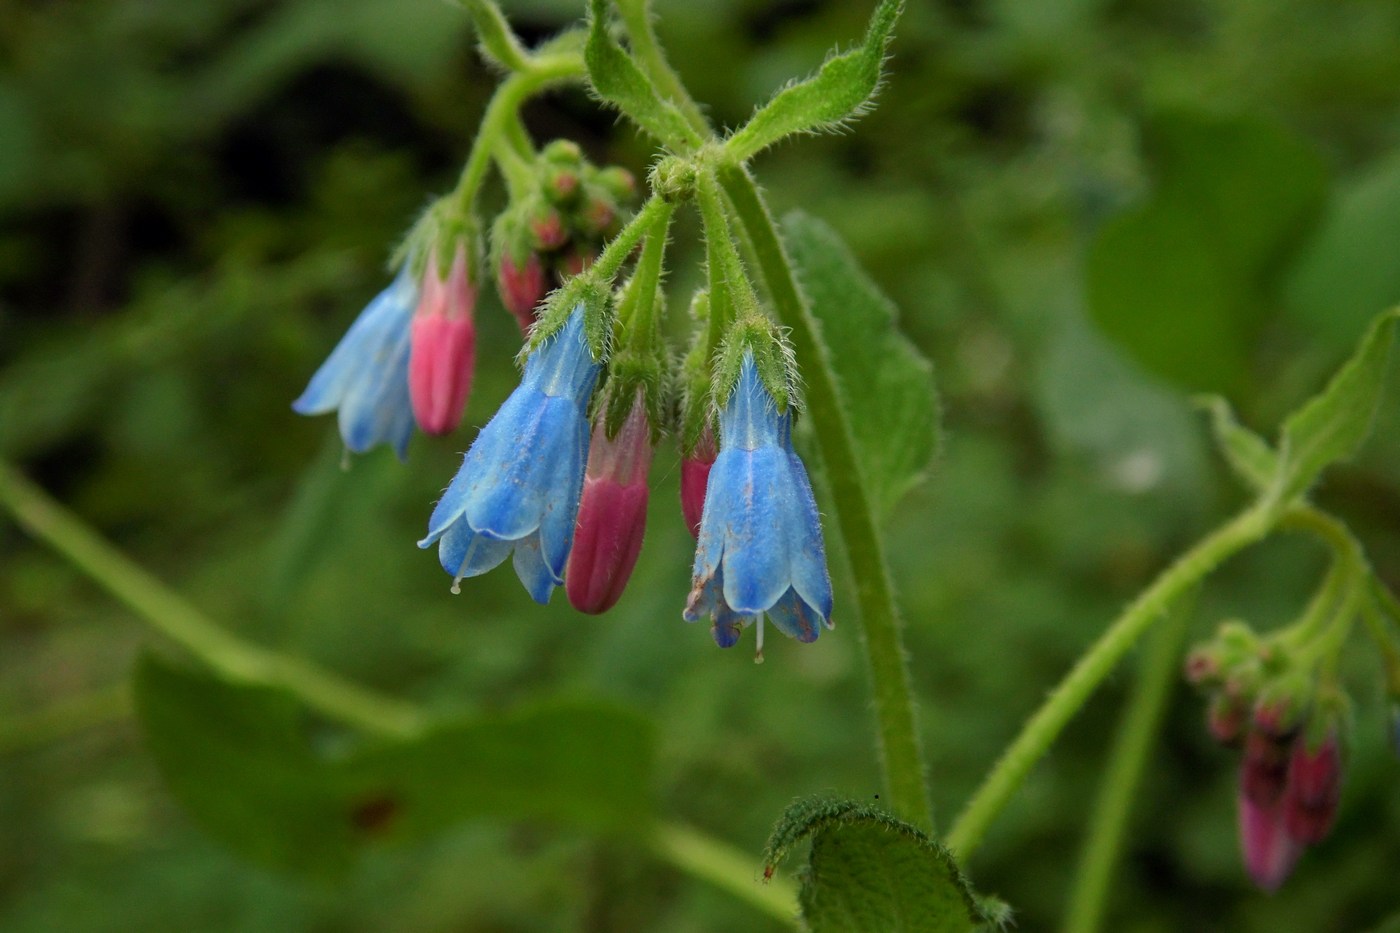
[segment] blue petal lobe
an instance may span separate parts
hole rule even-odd
[[[789,589],[768,611],[768,617],[783,633],[801,642],[808,643],[815,641],[818,637],[822,620],[818,618],[812,607],[800,598],[793,589]]]
[[[721,603],[717,609],[711,631],[712,636],[717,645],[722,648],[728,648],[737,643],[743,628],[752,623],[754,617],[737,614]]]
[[[519,539],[539,528],[547,505],[565,492],[555,486],[563,466],[570,460],[578,409],[570,400],[545,397],[533,390],[522,387],[517,393],[532,399],[534,404],[527,410],[522,407],[511,421],[502,423],[491,443],[507,443],[509,449],[490,457],[482,455],[483,472],[466,497],[464,515],[477,531],[502,540]]]
[[[707,497],[718,495],[732,498],[726,529],[723,560],[725,573],[723,592],[725,600],[737,613],[750,614],[766,611],[790,587],[788,545],[792,490],[790,469],[785,452],[776,447],[769,446],[750,451],[721,451],[711,472]]]
[[[539,535],[532,534],[515,542],[513,565],[518,577],[528,593],[537,603],[547,604],[556,585],[562,581],[555,578],[545,563],[541,552]]]
[[[805,468],[797,454],[789,448],[787,454],[793,492],[790,503],[791,513],[788,520],[789,538],[789,576],[798,596],[820,615],[824,623],[832,613],[832,592],[825,554],[818,509]]]
[[[482,574],[502,563],[509,554],[511,547],[509,542],[494,541],[476,534],[465,521],[459,521],[448,528],[442,537],[439,546],[440,563],[445,571],[453,576],[470,577]]]
[[[549,481],[554,492],[546,506],[541,520],[539,536],[545,562],[553,575],[556,584],[562,584],[564,572],[573,541],[584,481],[590,440],[589,426],[582,409],[575,407],[573,418],[574,424],[572,441],[557,462],[557,472]],[[551,400],[556,404],[564,400]]]

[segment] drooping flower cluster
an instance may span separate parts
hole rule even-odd
[[[1187,678],[1211,697],[1206,723],[1212,738],[1223,745],[1241,749],[1237,794],[1239,832],[1245,868],[1254,882],[1265,891],[1275,891],[1291,873],[1304,850],[1324,840],[1335,823],[1342,785],[1345,700],[1332,688],[1320,689],[1315,678],[1297,670],[1284,643],[1262,641],[1241,622],[1225,622],[1214,641],[1192,652],[1187,661]]]
[[[558,586],[581,613],[604,613],[622,598],[645,539],[650,467],[659,442],[669,433],[681,440],[681,513],[697,540],[691,594],[682,614],[686,620],[710,619],[714,642],[728,648],[755,622],[758,659],[762,658],[764,619],[795,640],[811,643],[831,623],[832,597],[818,512],[804,465],[793,447],[795,363],[748,281],[727,227],[706,216],[706,237],[729,252],[712,262],[710,289],[699,289],[691,305],[695,327],[690,354],[678,371],[664,336],[664,257],[673,210],[688,194],[679,188],[655,195],[629,220],[625,211],[637,192],[633,175],[619,168],[593,168],[573,143],[555,142],[536,155],[518,138],[490,148],[506,181],[511,202],[490,226],[491,261],[499,298],[526,335],[521,383],[470,444],[459,469],[432,511],[421,547],[434,547],[453,587],[510,559],[530,597],[545,604]],[[403,458],[415,423],[427,434],[448,434],[459,424],[468,400],[477,351],[474,322],[483,249],[470,193],[459,190],[432,205],[406,237],[395,282],[368,306],[293,405],[303,415],[338,411],[345,445],[357,454],[386,442]],[[463,183],[476,185],[481,173],[467,170]],[[709,295],[722,288],[713,315]]]

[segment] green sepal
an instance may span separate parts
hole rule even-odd
[[[1192,400],[1196,406],[1209,414],[1213,434],[1218,447],[1235,474],[1252,490],[1259,492],[1266,490],[1274,479],[1278,463],[1276,454],[1264,439],[1239,423],[1228,401],[1219,395],[1201,395]]]
[[[638,66],[609,33],[606,21],[606,0],[591,0],[589,7],[589,33],[584,55],[591,85],[598,98],[615,108],[664,145],[680,151],[701,144],[700,136],[671,102],[663,98]]]
[[[738,161],[745,161],[769,146],[789,136],[800,133],[816,133],[838,129],[868,110],[880,84],[886,48],[903,6],[902,0],[883,0],[873,14],[863,43],[855,49],[830,56],[813,76],[785,87],[759,109],[749,121],[725,142],[726,153]]]
[[[415,281],[422,278],[430,255],[437,248],[439,278],[445,279],[449,273],[458,243],[466,241],[469,281],[480,282],[480,266],[482,251],[480,222],[474,212],[463,209],[453,195],[437,198],[425,208],[393,251],[390,262],[390,270],[395,272],[406,263],[410,264],[410,272]]]
[[[696,447],[707,424],[715,434],[715,407],[712,392],[712,378],[713,368],[709,355],[707,327],[710,313],[708,291],[702,288],[696,291],[690,303],[690,314],[694,324],[691,347],[681,363],[679,381],[680,422],[678,433],[682,457],[688,456]]]
[[[584,330],[591,354],[596,362],[603,363],[609,359],[611,323],[614,311],[611,289],[598,282],[594,276],[586,273],[569,279],[545,298],[544,307],[517,357],[517,364],[523,367],[526,358],[545,341],[564,327],[575,308],[582,304],[584,311]]]
[[[1325,388],[1285,420],[1278,445],[1278,466],[1272,491],[1278,503],[1287,503],[1305,493],[1328,464],[1350,458],[1369,435],[1383,385],[1388,357],[1400,312],[1399,308],[1385,311],[1374,320],[1352,356],[1333,377]]]
[[[982,904],[949,851],[917,828],[877,808],[856,801],[818,797],[796,801],[783,813],[771,834],[764,853],[764,876],[768,878],[799,841],[810,836],[812,847],[799,895],[803,918],[811,933],[863,933],[874,930],[918,930],[934,933],[971,931],[984,924],[999,927],[1008,921],[1009,908],[991,898]]]
[[[791,348],[783,339],[779,330],[769,319],[757,314],[745,314],[733,323],[726,334],[714,364],[712,395],[717,408],[722,408],[734,390],[737,383],[745,351],[752,352],[758,374],[781,413],[798,404],[796,368]]]
[[[669,375],[670,367],[665,360],[643,358],[629,348],[615,353],[608,361],[607,382],[594,398],[594,424],[601,418],[608,438],[615,438],[638,401],[644,406],[652,444],[657,443],[671,421],[673,392]]]

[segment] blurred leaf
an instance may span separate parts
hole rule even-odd
[[[862,45],[850,51],[829,57],[815,75],[781,89],[726,141],[726,149],[735,159],[746,160],[771,145],[793,134],[832,131],[866,111],[879,86],[886,49],[902,7],[902,0],[883,0],[874,11]]]
[[[790,804],[770,836],[764,855],[765,875],[770,875],[797,842],[810,835],[812,846],[800,894],[804,920],[812,933],[947,933],[972,930],[984,920],[973,892],[948,851],[914,827],[879,810],[854,801],[824,798],[810,798]]]
[[[150,751],[174,795],[204,829],[240,855],[266,866],[330,875],[348,868],[352,850],[352,825],[347,816],[334,764],[312,753],[303,730],[302,710],[287,692],[261,687],[237,686],[194,671],[178,668],[148,653],[137,664],[134,687],[136,707]]]
[[[461,820],[483,816],[510,819],[543,819],[595,830],[644,831],[650,824],[655,744],[651,726],[643,717],[608,704],[556,700],[493,716],[443,722],[420,737],[405,741],[378,741],[335,753],[312,741],[305,710],[291,693],[270,687],[233,684],[147,655],[137,665],[135,689],[137,709],[151,752],[172,791],[202,828],[238,853],[258,863],[314,875],[333,875],[347,868],[361,846],[375,840],[403,840],[428,835]]]
[[[1251,119],[1222,120],[1181,112],[1155,120],[1148,137],[1157,167],[1157,186],[1149,201],[1105,223],[1090,247],[1086,269],[1089,306],[1097,324],[1151,370],[1196,390],[1227,392],[1245,378],[1252,338],[1269,310],[1270,277],[1325,195],[1326,178],[1321,164],[1309,146],[1280,129]]]
[[[1339,346],[1346,346],[1379,309],[1400,303],[1400,264],[1396,258],[1396,245],[1400,243],[1400,153],[1395,153],[1346,186],[1334,199],[1319,230],[1303,250],[1286,283],[1286,299],[1295,316],[1303,317],[1316,332]]]
[[[1275,478],[1278,460],[1274,452],[1261,437],[1239,423],[1228,401],[1221,396],[1204,396],[1197,399],[1198,403],[1211,417],[1212,431],[1218,447],[1233,470],[1253,491],[1265,490]]]
[[[1327,465],[1351,457],[1369,435],[1384,381],[1386,365],[1400,309],[1391,309],[1375,319],[1354,353],[1324,389],[1285,420],[1279,443],[1279,501],[1286,502],[1307,489]]]
[[[607,25],[606,0],[591,0],[589,37],[585,49],[585,58],[592,87],[602,100],[613,106],[664,145],[675,147],[699,144],[700,138],[677,108],[669,100],[663,99],[632,59],[608,33]]]
[[[898,500],[922,478],[939,444],[938,404],[931,365],[897,329],[897,310],[866,274],[835,231],[820,220],[796,211],[783,218],[784,238],[804,290],[821,325],[821,336],[829,348],[855,439],[864,481],[877,508],[886,515]]]

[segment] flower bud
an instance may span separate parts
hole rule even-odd
[[[544,181],[544,190],[546,198],[556,206],[569,206],[575,203],[581,190],[581,184],[578,172],[573,167],[550,166],[545,170]]]
[[[617,603],[635,566],[644,535],[648,490],[647,476],[653,455],[651,431],[641,391],[614,439],[606,435],[606,406],[601,407],[594,426],[573,546],[569,556],[565,578],[569,602],[578,610],[592,614],[603,613]]]
[[[571,140],[559,138],[553,140],[546,145],[542,151],[541,156],[544,161],[552,164],[577,166],[582,164],[583,154],[577,143]]]
[[[1250,729],[1246,735],[1240,773],[1240,790],[1242,795],[1261,807],[1274,807],[1282,795],[1286,780],[1291,739],[1284,739],[1256,727]]]
[[[1238,798],[1238,813],[1241,847],[1246,870],[1256,885],[1265,891],[1274,892],[1293,870],[1303,848],[1285,832],[1277,808],[1261,805],[1242,792]]]
[[[1337,732],[1333,727],[1315,747],[1309,748],[1309,742],[1302,737],[1294,743],[1287,767],[1287,782],[1281,806],[1284,828],[1292,839],[1301,844],[1315,844],[1325,838],[1334,824],[1340,797],[1342,765]]]
[[[1255,729],[1281,740],[1289,739],[1297,733],[1305,717],[1306,704],[1297,691],[1276,683],[1269,690],[1261,695],[1255,704],[1252,720]]]
[[[637,184],[635,176],[628,170],[619,166],[611,166],[598,172],[595,179],[597,185],[609,194],[617,203],[626,204],[632,201],[637,195]]]
[[[459,241],[449,270],[444,279],[436,248],[430,254],[423,273],[421,296],[412,324],[408,380],[414,416],[421,429],[430,434],[447,434],[459,423],[469,395],[474,367],[475,334],[473,317],[476,289],[471,279],[466,244]]]
[[[1207,728],[1212,738],[1221,745],[1231,747],[1239,745],[1247,717],[1247,709],[1242,702],[1222,692],[1212,698],[1207,714]]]
[[[536,250],[548,252],[562,248],[569,241],[569,233],[565,226],[563,217],[555,207],[544,207],[533,214],[529,222],[529,227],[533,245]]]
[[[529,252],[523,261],[517,264],[508,254],[501,257],[496,270],[498,288],[503,305],[516,317],[522,331],[527,333],[535,320],[535,308],[547,292],[545,272],[538,255]]]
[[[1187,656],[1184,667],[1184,676],[1191,685],[1199,687],[1215,686],[1221,682],[1222,671],[1217,651],[1210,644],[1193,649]]]
[[[598,255],[597,251],[581,246],[577,246],[564,254],[560,260],[560,270],[565,277],[579,275],[596,261]]]
[[[683,458],[681,468],[681,501],[684,518],[692,536],[697,536],[703,512],[709,473],[718,453],[711,425],[706,423],[693,450]]]
[[[618,231],[620,218],[617,207],[611,198],[605,194],[597,194],[587,200],[576,217],[576,228],[586,236],[605,239],[613,235]]]

